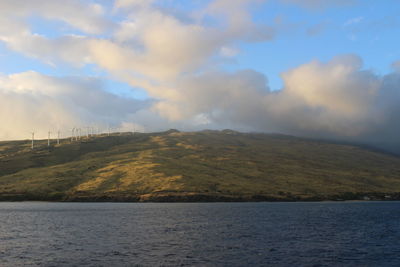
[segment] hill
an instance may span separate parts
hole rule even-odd
[[[224,201],[295,200],[384,199],[400,199],[400,158],[395,156],[352,145],[332,143],[273,134],[240,133],[230,130],[220,131],[182,132],[172,130],[162,133],[128,133],[99,136],[72,142],[68,139],[61,140],[61,145],[53,144],[47,148],[47,140],[39,141],[33,151],[29,141],[0,142],[0,200],[46,200],[69,201]]]

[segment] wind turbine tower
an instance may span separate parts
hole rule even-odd
[[[75,128],[72,128],[71,132],[72,130],[71,141],[72,143],[74,140],[74,136]]]
[[[49,130],[48,135],[48,147],[50,147],[50,141],[51,133]]]
[[[60,143],[60,132],[58,129],[57,136],[57,145],[61,144]]]
[[[32,138],[31,147],[32,151],[34,148],[34,132],[30,133],[32,134]]]

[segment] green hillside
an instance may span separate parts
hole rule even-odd
[[[0,200],[49,200],[72,201],[201,201],[260,200],[289,200],[362,199],[366,197],[382,199],[398,199],[400,190],[400,157],[390,155],[355,146],[316,141],[280,135],[238,133],[233,131],[208,131],[184,133],[171,130],[161,133],[114,134],[110,136],[103,135],[75,142],[65,139],[58,145],[47,146],[47,140],[40,141],[34,150],[31,150],[29,141],[0,142]]]

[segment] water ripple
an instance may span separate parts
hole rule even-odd
[[[280,203],[168,203],[53,203],[25,202],[23,203],[0,203],[0,266],[266,266],[400,266],[400,202]]]

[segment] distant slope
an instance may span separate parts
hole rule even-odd
[[[227,130],[184,133],[174,131],[146,134],[141,133],[94,137],[77,142],[64,139],[60,145],[52,145],[49,149],[43,140],[34,151],[30,150],[30,143],[26,141],[0,142],[0,200],[54,200],[85,201],[172,201],[289,200],[361,199],[367,196],[371,198],[395,199],[399,198],[400,186],[400,158],[355,146],[316,141],[281,135],[255,134],[244,134]]]

